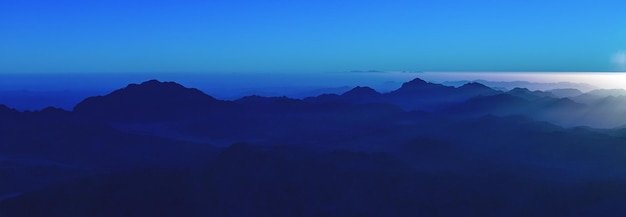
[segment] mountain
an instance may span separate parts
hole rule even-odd
[[[84,118],[69,111],[55,108],[48,108],[40,111],[24,112],[13,111],[7,114],[0,115],[0,174],[9,174],[0,179],[0,198],[6,195],[12,195],[30,191],[45,186],[99,173],[105,173],[145,166],[183,167],[195,164],[199,159],[203,160],[214,152],[215,148],[209,144],[178,140],[123,131],[99,122]],[[5,110],[1,105],[0,110]]]
[[[599,88],[592,85],[584,83],[561,82],[553,83],[543,83],[523,81],[499,81],[477,80],[464,80],[460,81],[450,81],[442,82],[442,84],[452,86],[460,86],[467,83],[472,82],[477,82],[485,85],[491,88],[504,91],[509,90],[516,88],[525,88],[533,90],[542,90],[565,89],[576,89],[584,91],[589,91]]]
[[[574,97],[583,94],[583,92],[577,89],[571,88],[566,88],[562,89],[554,89],[546,91],[557,97],[564,98]]]
[[[498,94],[499,92],[479,83],[468,83],[457,88],[428,82],[417,78],[409,82],[404,83],[399,89],[385,94],[386,102],[397,105],[408,110],[417,110],[434,111],[448,107],[465,101],[472,98],[482,96],[488,96]]]
[[[593,90],[576,96],[570,97],[573,100],[577,102],[593,105],[603,100],[607,97],[613,97],[626,96],[626,90],[620,89],[599,89],[597,90]]]
[[[343,97],[347,97],[352,98],[350,97],[361,98],[372,97],[376,97],[380,95],[380,93],[373,89],[369,87],[364,87],[358,86],[346,92],[341,95]]]
[[[51,107],[36,111],[22,112],[0,105],[0,175],[0,216],[345,216],[623,216],[626,212],[626,185],[625,130],[574,127],[582,123],[594,126],[619,126],[626,122],[626,96],[605,96],[587,104],[546,92],[519,88],[503,93],[479,83],[466,83],[456,88],[414,79],[395,91],[382,93],[368,87],[357,86],[341,94],[327,94],[302,100],[285,97],[248,96],[232,101],[221,101],[194,89],[171,82],[150,81],[125,87],[103,96],[89,98],[80,103],[71,111]]]
[[[317,104],[322,103],[346,103],[351,104],[358,103],[356,104],[363,103],[384,102],[385,100],[381,98],[382,94],[373,89],[369,87],[363,86],[357,86],[341,94],[324,94],[314,97],[308,97],[304,99],[304,101]]]
[[[376,102],[380,102],[380,98],[381,94],[375,90],[369,87],[364,87],[358,86],[340,95],[341,100],[353,103],[359,103]]]
[[[445,86],[440,84],[430,83],[418,78],[416,78],[408,82],[403,83],[401,87],[398,89],[390,92],[389,95],[398,97],[401,96],[411,95],[412,96],[433,97],[434,96],[452,93],[455,87]]]
[[[6,117],[20,113],[18,111],[12,108],[7,107],[6,105],[0,104],[0,117]]]
[[[467,83],[461,86],[456,89],[457,94],[461,96],[466,98],[470,98],[480,96],[486,96],[495,95],[501,93],[500,91],[495,90],[480,83],[474,82],[470,82],[472,83]]]
[[[155,80],[151,80],[138,84],[131,84],[124,88],[112,92],[106,95],[87,98],[74,107],[74,112],[80,115],[99,119],[122,120],[161,120],[181,118],[187,118],[202,114],[214,110],[220,110],[225,108],[230,103],[218,100],[194,88],[187,88],[179,84],[172,82],[162,82]]]
[[[612,96],[626,96],[626,90],[622,89],[596,89],[598,90],[593,90],[586,93],[589,94],[603,97]]]
[[[528,90],[530,89],[524,88],[515,88],[511,90],[506,93],[513,96],[515,96],[529,100],[537,100],[543,98],[556,98],[552,93],[548,92],[538,91],[539,90],[533,91]]]

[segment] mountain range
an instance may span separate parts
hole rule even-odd
[[[360,85],[341,94],[323,94],[300,99],[281,97],[248,96],[235,100],[220,100],[198,90],[175,83],[152,80],[127,86],[104,95],[86,98],[69,111],[50,107],[39,111],[19,111],[0,104],[0,212],[0,216],[506,216],[618,216],[626,213],[622,205],[626,200],[626,162],[624,158],[626,96],[619,90],[599,90],[584,93],[574,89],[534,91],[518,87],[504,92],[473,81],[457,87],[433,83],[416,78],[389,92],[382,92]]]

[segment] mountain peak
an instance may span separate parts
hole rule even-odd
[[[426,91],[431,92],[433,91],[439,93],[448,92],[452,89],[455,89],[452,87],[446,86],[444,85],[427,82],[419,78],[416,78],[408,82],[403,83],[401,87],[393,92],[393,93],[406,94],[410,94],[418,92],[422,92]]]
[[[544,98],[548,97],[549,98],[555,98],[555,97],[552,93],[548,92],[539,91],[539,90],[532,91],[526,88],[522,88],[518,87],[507,92],[507,94],[523,98],[529,100]]]
[[[403,83],[402,87],[408,86],[412,86],[423,85],[429,84],[429,82],[426,82],[426,81],[419,78],[416,78],[408,82]]]
[[[138,84],[130,84],[124,88],[116,90],[104,96],[91,97],[86,99],[75,106],[74,111],[79,113],[101,118],[130,119],[152,119],[176,115],[191,115],[213,107],[222,102],[194,88],[188,88],[174,82],[163,82],[156,80],[151,80]]]
[[[152,79],[144,82],[142,82],[142,85],[159,84],[166,83],[164,82],[160,82],[160,81],[156,79]],[[173,82],[168,82],[171,83],[175,83]]]
[[[488,88],[490,88],[480,83],[476,82],[470,82],[468,83],[467,83],[459,87],[460,88]]]
[[[200,91],[194,88],[187,88],[182,85],[175,82],[162,82],[154,79],[143,82],[139,84],[130,84],[123,88],[117,91],[126,91],[124,92],[133,91],[143,91],[160,92],[183,91],[191,91],[196,92],[196,94],[200,93],[205,94]]]
[[[528,88],[516,87],[509,91],[510,92],[524,92],[529,93],[531,92]]]
[[[15,109],[11,108],[3,104],[0,104],[0,114],[5,114],[16,113],[20,113]]]
[[[380,94],[380,93],[373,89],[369,87],[365,86],[358,86],[342,94],[342,96],[376,96]]]
[[[460,90],[459,95],[464,95],[470,96],[475,95],[473,96],[479,95],[486,96],[499,94],[500,92],[480,83],[474,82],[469,82],[457,88],[457,90]]]

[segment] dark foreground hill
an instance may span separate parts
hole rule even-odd
[[[200,170],[144,169],[82,179],[26,194],[16,198],[7,200],[0,204],[0,214],[5,216],[193,216],[521,216],[613,216],[626,213],[626,209],[622,205],[626,200],[626,185],[616,181],[551,181],[521,176],[515,171],[494,171],[486,170],[476,175],[431,174],[415,172],[401,162],[386,154],[372,154],[338,151],[323,153],[285,147],[257,148],[242,144],[238,144],[230,147]]]

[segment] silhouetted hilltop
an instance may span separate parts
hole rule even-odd
[[[375,90],[369,87],[364,87],[358,86],[342,94],[340,97],[342,101],[357,103],[379,102],[382,101],[378,98],[380,98],[381,94]]]
[[[363,86],[358,86],[342,94],[341,96],[346,97],[362,98],[371,97],[376,97],[380,95],[380,93],[373,89],[369,87]]]
[[[124,88],[112,92],[104,96],[89,97],[75,106],[74,112],[81,115],[96,118],[123,120],[157,120],[187,117],[218,109],[223,109],[228,103],[216,99],[194,88],[187,88],[179,84],[172,82],[162,82],[155,80],[151,80],[138,84],[131,84]]]
[[[525,88],[515,88],[507,92],[507,94],[514,96],[520,97],[529,100],[535,100],[548,97],[549,98],[556,98],[554,95],[549,92],[537,91],[530,91],[529,89]]]
[[[17,114],[19,113],[18,111],[12,108],[7,107],[6,105],[0,104],[0,116],[5,116]]]
[[[412,95],[419,94],[424,96],[435,95],[443,94],[452,92],[454,89],[454,87],[446,86],[440,84],[430,83],[418,78],[416,78],[408,82],[403,83],[401,87],[398,89],[389,93],[391,95],[401,96],[402,95]]]
[[[337,94],[321,94],[321,95],[313,97],[308,97],[304,98],[304,101],[314,103],[333,103],[340,102],[341,100],[341,96]]]
[[[502,92],[500,92],[479,83],[469,83],[458,88],[432,83],[416,78],[416,79],[406,82],[399,88],[393,91],[386,93],[380,93],[371,88],[358,86],[347,92],[341,95],[329,94],[325,94],[315,97],[309,97],[304,100],[313,103],[350,103],[354,104],[371,103],[386,103],[395,105],[401,107],[406,110],[418,110],[433,111],[444,108],[451,105],[463,102],[474,97],[494,95]]]
[[[469,82],[471,83],[467,83],[459,87],[458,88],[458,89],[466,91],[475,92],[486,92],[490,93],[495,92],[493,89],[482,84],[477,82]]]

